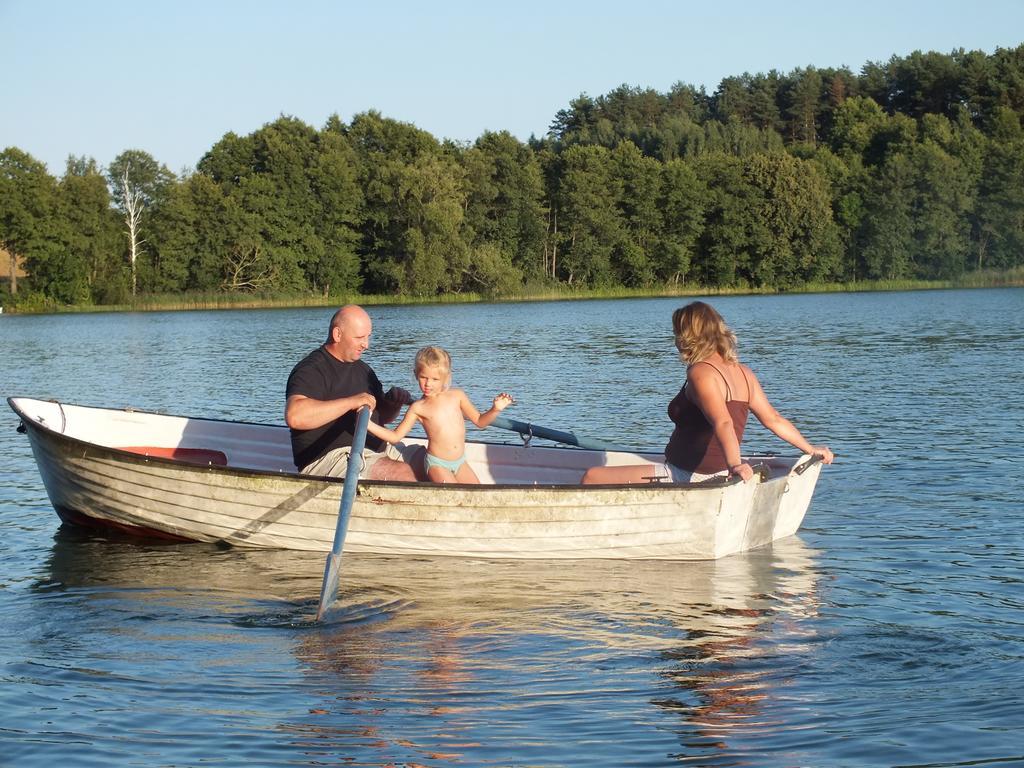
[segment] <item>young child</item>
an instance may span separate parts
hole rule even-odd
[[[481,429],[491,424],[501,411],[514,403],[514,398],[503,392],[496,396],[490,409],[481,415],[462,389],[450,389],[451,373],[451,357],[444,349],[430,345],[418,351],[415,359],[414,372],[423,396],[409,406],[401,422],[392,430],[370,422],[368,429],[370,433],[389,443],[396,443],[405,437],[418,420],[422,423],[428,439],[425,467],[429,481],[441,483],[480,483],[479,479],[465,460],[465,418]]]

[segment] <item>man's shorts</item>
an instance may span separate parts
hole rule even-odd
[[[306,466],[300,469],[301,474],[336,477],[345,478],[347,471],[351,450],[351,446],[344,446],[333,450]],[[359,473],[359,478],[365,478],[374,464],[382,458],[386,458],[398,461],[404,461],[403,452],[393,444],[386,444],[384,450],[380,452],[364,450],[362,457],[363,463]]]

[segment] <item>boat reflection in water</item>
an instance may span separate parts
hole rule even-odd
[[[812,641],[818,601],[816,553],[794,536],[765,548],[713,561],[496,561],[345,555],[339,601],[322,624],[312,623],[324,565],[320,553],[226,549],[200,544],[156,545],[96,538],[63,527],[55,539],[48,583],[39,584],[40,595],[61,594],[65,612],[77,605],[95,618],[97,606],[109,613],[104,631],[118,636],[122,654],[142,653],[148,637],[124,640],[125,627],[149,618],[145,634],[182,637],[181,662],[195,665],[195,642],[202,643],[203,664],[232,670],[234,683],[249,694],[246,702],[220,701],[217,706],[249,713],[269,667],[293,675],[287,693],[297,717],[274,722],[275,730],[309,753],[310,761],[345,756],[376,762],[565,763],[584,741],[606,759],[627,761],[645,755],[690,757],[727,754],[734,739],[754,738],[759,729],[783,726],[787,677],[775,662]],[[165,665],[177,663],[164,640]]]

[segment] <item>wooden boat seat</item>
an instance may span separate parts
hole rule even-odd
[[[142,455],[172,459],[191,463],[226,466],[228,462],[226,454],[218,450],[202,448],[163,447],[147,446],[125,446],[118,449]]]

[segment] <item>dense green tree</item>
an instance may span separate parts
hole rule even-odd
[[[622,238],[614,246],[611,258],[613,272],[617,283],[630,287],[648,286],[654,282],[656,272],[655,257],[655,245],[659,242],[664,226],[663,216],[659,206],[661,202],[662,164],[652,158],[645,157],[633,143],[628,141],[621,144],[611,153],[609,170],[615,180],[619,196],[617,201],[618,217],[624,230]]]
[[[993,135],[987,143],[987,150],[983,159],[983,171],[980,176],[974,224],[976,257],[974,265],[979,269],[990,267],[1007,268],[1024,264],[1024,158],[1024,134],[1018,114],[1006,107],[996,109],[993,119]]]
[[[732,119],[742,123],[751,122],[754,111],[754,102],[750,89],[750,81],[752,76],[747,72],[740,76],[732,76],[724,78],[720,83],[712,98],[712,114],[715,120],[725,123]]]
[[[824,94],[824,87],[821,75],[814,67],[794,71],[788,78],[788,85],[784,92],[785,113],[787,120],[787,132],[792,141],[815,145],[818,140],[818,123],[822,108],[822,98]]]
[[[994,84],[997,77],[995,59],[980,51],[969,51],[958,56],[963,72],[964,105],[972,119],[978,126],[988,127],[998,103],[994,98],[995,89]]]
[[[231,259],[249,258],[248,254],[257,254],[273,267],[271,273],[263,276],[260,287],[285,292],[300,291],[308,287],[302,269],[303,260],[322,258],[324,245],[305,216],[295,216],[296,208],[291,205],[277,178],[273,174],[259,173],[247,176],[230,192],[230,196],[247,219],[242,241],[229,244],[227,252]]]
[[[359,160],[359,176],[366,203],[362,231],[367,287],[376,292],[433,295],[442,290],[460,290],[469,264],[469,247],[460,234],[466,205],[463,171],[454,157],[443,152],[440,144],[428,133],[408,124],[383,118],[377,113],[371,112],[355,116],[348,134]]]
[[[880,106],[886,105],[888,100],[888,78],[885,62],[872,62],[868,61],[861,67],[859,79],[861,96],[870,99]]]
[[[699,149],[687,146],[682,156],[693,157],[705,153],[726,153],[742,156],[765,152],[784,151],[783,138],[772,129],[759,129],[733,116],[725,123],[712,121],[705,124],[704,129],[703,146]]]
[[[558,110],[549,128],[549,135],[558,142],[566,145],[570,145],[579,143],[588,144],[595,142],[594,134],[597,122],[600,116],[595,101],[584,93],[570,102],[569,109]]]
[[[488,263],[494,263],[494,254],[504,254],[516,270],[533,278],[541,277],[544,273],[543,257],[545,228],[543,200],[544,194],[542,171],[535,153],[507,132],[493,133],[487,132],[460,156],[466,177],[466,202],[465,225],[469,233],[467,239],[475,248],[490,243],[494,248],[486,252]]]
[[[835,125],[832,134],[832,148],[841,157],[848,161],[857,156],[865,166],[877,166],[883,163],[892,153],[906,153],[917,142],[917,124],[912,120],[902,115],[887,115],[871,98],[852,98],[847,100],[836,111]]]
[[[214,265],[198,262],[191,271],[193,282],[207,286],[215,275],[226,290],[313,290],[324,294],[358,290],[361,281],[357,249],[363,196],[357,180],[358,160],[336,117],[320,132],[296,119],[284,116],[243,138],[230,134],[201,159],[198,170],[221,187],[224,197],[218,201],[200,188],[201,199],[192,201],[208,211],[215,209],[223,216],[230,239],[203,252],[204,258],[215,254]]]
[[[970,224],[975,205],[983,152],[981,138],[965,113],[958,112],[958,121],[954,122],[939,114],[926,114],[921,121],[921,140],[912,152],[917,176],[917,193],[915,201],[915,219],[916,229],[914,262],[919,276],[947,278],[957,277],[967,269],[967,255],[971,251]]]
[[[151,291],[161,293],[177,293],[188,289],[211,290],[216,286],[208,284],[196,286],[189,281],[190,265],[199,255],[197,231],[207,222],[193,207],[192,190],[197,182],[217,187],[206,175],[196,173],[169,188],[161,203],[152,213],[149,229],[153,234],[148,258],[140,271],[142,281]],[[221,217],[213,217],[211,221],[213,226],[219,229],[224,225]]]
[[[762,207],[756,212],[763,226],[755,229],[760,238],[752,240],[749,278],[755,284],[787,288],[807,282],[820,281],[838,276],[840,272],[840,246],[839,233],[832,218],[830,189],[827,180],[817,164],[801,160],[784,153],[754,155],[744,160],[744,178],[756,191]]]
[[[354,150],[342,132],[330,129],[330,124],[320,133],[317,153],[310,169],[310,185],[316,204],[314,211],[314,226],[324,243],[324,251],[318,260],[306,259],[303,264],[308,283],[326,295],[332,292],[355,292],[362,286],[361,261],[358,251],[359,231],[364,201],[358,178],[359,162]]]
[[[991,106],[990,113],[994,113],[999,107],[1006,107],[1012,110],[1020,117],[1024,112],[1024,43],[1014,48],[997,48],[992,57],[996,74],[990,82],[990,89],[987,95]]]
[[[465,199],[461,169],[447,157],[426,155],[403,167],[399,180],[399,198],[403,235],[404,257],[402,261],[398,289],[403,293],[428,296],[463,289],[471,266],[469,249],[461,234],[464,215]]]
[[[556,281],[559,273],[560,259],[563,253],[566,240],[565,228],[560,218],[560,184],[565,165],[562,156],[551,143],[539,143],[532,147],[540,167],[544,192],[545,237],[542,257],[544,281]]]
[[[669,117],[683,117],[689,122],[700,124],[708,119],[711,108],[711,101],[703,87],[698,89],[691,85],[676,81],[670,88],[666,98],[666,109]]]
[[[915,51],[908,56],[891,58],[888,68],[888,86],[886,104],[890,111],[900,113],[917,120],[927,114],[953,117],[958,106],[964,102],[963,83],[964,75],[962,67],[954,56],[935,52]]]
[[[963,166],[946,152],[934,141],[926,140],[916,147],[912,156],[916,172],[916,194],[914,200],[914,214],[915,236],[913,242],[912,258],[916,267],[916,276],[927,276],[949,278],[958,276],[964,271],[966,258],[969,248],[969,216],[973,202],[973,195]]]
[[[694,163],[695,174],[708,186],[702,231],[696,247],[692,264],[692,274],[698,284],[706,286],[727,287],[748,285],[752,258],[756,244],[767,240],[767,230],[759,215],[765,204],[762,193],[745,178],[743,159],[720,152],[701,156]]]
[[[266,283],[275,290],[297,291],[309,288],[322,291],[323,286],[309,284],[306,265],[322,263],[326,257],[326,242],[318,226],[322,209],[310,183],[318,158],[318,133],[314,128],[295,118],[282,117],[253,133],[253,172],[242,179],[231,192],[241,209],[255,217],[256,230],[245,242],[234,244],[230,251],[237,258],[260,256],[269,260],[274,270]]]
[[[565,236],[564,252],[559,263],[559,274],[567,283],[594,286],[613,285],[612,256],[615,249],[627,237],[618,204],[622,196],[621,180],[613,173],[610,150],[596,146],[573,146],[563,153],[563,168],[558,195],[560,224]]]
[[[848,155],[845,161],[827,148],[819,145],[807,158],[819,167],[821,175],[826,179],[831,195],[832,219],[836,225],[840,251],[839,280],[855,280],[864,275],[859,270],[857,234],[860,230],[866,213],[865,202],[868,197],[867,188],[870,181],[870,173],[859,156]]]
[[[915,229],[913,210],[916,182],[912,160],[902,152],[890,155],[876,171],[869,184],[862,226],[857,238],[858,253],[862,262],[857,274],[869,279],[900,279],[912,277],[914,273],[911,257],[913,252]]]
[[[668,162],[684,155],[688,147],[701,148],[704,137],[704,128],[684,115],[667,114],[659,123],[656,129],[643,133],[636,142],[646,156],[655,158],[663,162]]]
[[[749,121],[756,127],[763,130],[770,130],[782,133],[782,116],[780,108],[780,90],[782,78],[778,72],[772,70],[766,75],[759,74],[751,77],[749,85],[750,93],[750,108]]]
[[[463,274],[463,286],[467,289],[492,297],[498,297],[513,294],[522,288],[524,276],[522,271],[514,264],[511,255],[504,251],[495,242],[483,242],[470,248],[468,256],[468,264]]]
[[[55,217],[57,206],[57,182],[47,171],[45,165],[27,153],[13,147],[9,147],[0,153],[0,243],[11,255],[11,275],[15,273],[15,260],[18,255],[24,257],[30,289],[66,303],[75,299],[80,291],[77,280],[64,276],[64,243],[66,239],[66,231]]]
[[[666,114],[655,127],[641,131],[634,142],[647,156],[666,162],[688,154],[698,154],[703,150],[705,143],[705,129],[685,115]]]
[[[846,99],[833,112],[833,129],[831,133],[831,150],[848,163],[855,159],[863,160],[872,146],[876,135],[884,131],[890,120],[879,104],[871,97],[855,97]]]
[[[688,280],[697,240],[701,233],[708,194],[707,188],[689,163],[677,159],[663,165],[660,171],[661,177],[657,207],[661,215],[661,224],[657,238],[651,247],[650,255],[656,278],[668,284],[677,284]]]
[[[82,304],[120,302],[126,300],[129,287],[127,280],[128,275],[122,258],[124,247],[120,223],[112,207],[106,179],[93,159],[70,157],[67,162],[65,173],[58,186],[58,206],[57,215],[66,227],[65,262],[60,269],[62,279],[68,283],[65,293],[73,297],[72,302]]]
[[[147,277],[155,291],[176,292],[186,290],[210,292],[222,288],[231,245],[239,240],[241,214],[229,193],[204,173],[195,173],[174,187],[154,213],[151,228],[154,232],[151,264],[152,274]]]
[[[413,124],[383,117],[379,112],[372,110],[356,115],[349,127],[346,134],[361,161],[365,163],[367,159],[378,157],[386,157],[405,162],[411,162],[426,154],[440,154],[442,150],[440,142],[428,132],[417,127]]]
[[[201,158],[196,167],[197,173],[204,174],[218,184],[225,185],[236,185],[244,178],[257,170],[254,166],[255,159],[254,136],[240,137],[229,131]]]

